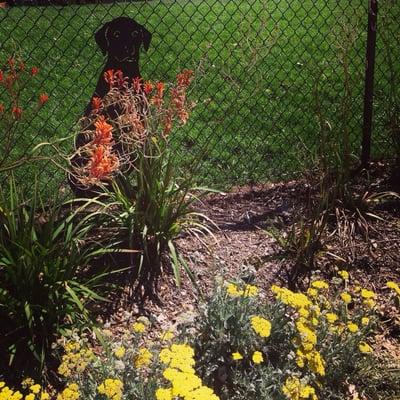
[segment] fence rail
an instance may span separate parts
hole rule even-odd
[[[11,53],[18,51],[28,63],[39,67],[40,73],[31,94],[38,90],[49,94],[50,99],[44,108],[19,127],[20,132],[11,152],[13,157],[20,157],[31,147],[43,140],[52,140],[73,134],[78,120],[92,94],[105,60],[94,39],[94,34],[105,22],[122,15],[130,17],[146,27],[153,35],[148,53],[142,52],[140,62],[143,78],[170,81],[183,67],[196,70],[196,79],[191,95],[197,104],[189,124],[175,134],[173,143],[181,166],[188,167],[200,158],[201,163],[195,172],[199,181],[217,186],[271,179],[287,179],[311,165],[320,140],[318,119],[329,121],[331,140],[338,140],[345,122],[351,131],[351,147],[355,154],[361,153],[367,24],[369,0],[197,0],[109,2],[13,0],[9,7],[0,9],[0,67]],[[400,74],[400,3],[395,0],[381,0],[379,13],[375,76],[375,102],[371,149],[373,157],[393,157],[399,152],[399,122]],[[22,181],[31,182],[36,173],[44,174],[47,188],[66,183],[65,174],[50,163],[45,166],[20,168],[17,173]],[[318,116],[315,107],[316,87],[321,102]],[[349,76],[349,92],[345,88],[346,68]],[[72,139],[63,144],[72,148]]]

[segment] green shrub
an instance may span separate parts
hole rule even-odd
[[[108,250],[96,237],[91,237],[92,231],[97,221],[97,212],[87,212],[88,205],[82,205],[73,212],[68,212],[68,205],[55,203],[46,209],[37,196],[30,200],[25,201],[16,185],[15,180],[11,179],[9,193],[1,192],[0,197],[0,347],[2,363],[11,365],[17,363],[22,370],[30,362],[30,353],[42,367],[47,353],[56,335],[65,334],[68,328],[88,323],[89,317],[85,305],[91,301],[103,299],[95,291],[101,284],[105,274],[99,271],[90,273],[86,270],[90,262]]]
[[[275,286],[271,287],[277,301],[271,303],[259,299],[254,288],[251,293],[247,289],[231,283],[225,288],[220,288],[203,309],[197,323],[193,343],[196,350],[198,369],[206,384],[215,388],[221,399],[343,399],[346,395],[347,381],[358,386],[358,382],[353,380],[356,373],[360,374],[362,362],[372,350],[366,341],[374,326],[373,311],[375,294],[369,291],[347,287],[347,279],[334,279],[333,295],[329,296],[327,282],[314,281],[306,295]],[[341,297],[343,291],[349,291],[351,295]],[[301,391],[305,397],[295,397]],[[344,281],[346,288],[339,287]]]

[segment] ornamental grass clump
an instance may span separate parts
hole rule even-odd
[[[107,252],[112,244],[95,236],[94,231],[99,221],[99,214],[88,210],[88,204],[81,205],[72,212],[67,212],[72,204],[61,203],[55,199],[45,207],[36,191],[33,199],[26,200],[12,177],[6,194],[0,190],[0,342],[1,374],[21,374],[32,369],[41,376],[45,361],[50,355],[50,349],[57,336],[74,327],[78,329],[91,325],[87,304],[104,299],[101,295],[106,287],[105,279],[108,275],[102,268],[89,272],[89,268],[96,258]]]

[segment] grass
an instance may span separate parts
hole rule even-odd
[[[41,79],[37,86],[51,95],[51,100],[44,111],[23,128],[15,150],[21,152],[32,143],[71,135],[93,91],[104,60],[92,37],[104,22],[123,14],[132,17],[154,33],[149,52],[141,55],[141,74],[148,79],[170,80],[183,68],[197,69],[198,77],[191,95],[198,104],[188,125],[176,134],[175,144],[180,165],[189,166],[201,156],[202,163],[195,172],[199,182],[220,186],[265,179],[278,179],[290,177],[311,161],[310,154],[317,142],[318,124],[313,112],[312,88],[322,69],[322,91],[326,116],[332,125],[340,125],[340,98],[343,91],[343,78],[336,45],[344,40],[339,25],[345,21],[351,25],[356,37],[351,55],[352,90],[351,117],[353,148],[358,154],[361,133],[366,13],[367,1],[323,0],[197,0],[183,1],[151,1],[59,7],[23,7],[0,11],[0,60],[4,59],[12,48],[18,47],[29,62],[41,68]],[[385,137],[384,102],[388,88],[389,77],[385,62],[385,52],[378,42],[377,90],[376,133],[378,139]],[[45,186],[53,190],[56,184],[65,180],[65,174],[49,164],[45,169],[40,165],[21,169],[18,176],[29,185],[35,172],[46,173]],[[387,141],[375,140],[374,155],[385,155],[390,147]],[[392,3],[391,13],[400,17],[400,5]],[[400,28],[394,25],[383,27],[397,32]],[[400,46],[396,46],[397,58],[400,54]],[[72,138],[65,145],[72,148]]]

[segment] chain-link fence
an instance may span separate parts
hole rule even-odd
[[[319,121],[326,120],[334,141],[346,123],[351,133],[352,148],[356,155],[360,153],[363,105],[368,0],[161,0],[126,2],[98,2],[94,4],[72,4],[67,0],[57,2],[28,0],[14,0],[15,4],[0,10],[0,66],[16,49],[28,63],[40,68],[35,90],[45,91],[51,97],[47,105],[23,125],[12,149],[19,158],[28,148],[44,140],[52,140],[71,135],[91,96],[104,63],[104,58],[94,39],[94,34],[104,23],[122,15],[130,17],[147,28],[153,35],[148,53],[142,52],[140,60],[141,73],[145,79],[169,81],[183,68],[196,70],[196,79],[190,95],[197,105],[188,124],[173,136],[177,159],[182,166],[189,166],[200,159],[200,163],[195,172],[202,183],[224,185],[270,179],[287,179],[311,164],[319,141]],[[400,64],[400,3],[396,0],[380,1],[376,72],[374,125],[372,149],[374,157],[395,155],[393,116],[398,111]],[[65,173],[49,163],[36,168],[31,166],[20,168],[18,175],[28,184],[38,170],[49,188],[66,181]],[[73,139],[63,145],[72,148]],[[316,108],[316,95],[320,100],[320,106]]]

